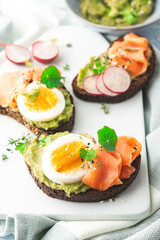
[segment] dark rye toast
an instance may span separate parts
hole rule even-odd
[[[113,97],[108,96],[104,95],[94,95],[88,94],[85,90],[78,87],[77,82],[77,77],[78,75],[75,77],[72,83],[73,91],[76,96],[81,99],[84,100],[92,102],[101,102],[116,103],[124,101],[134,96],[138,91],[142,90],[149,81],[153,75],[156,63],[156,55],[154,50],[151,44],[149,42],[149,47],[151,51],[151,56],[149,60],[149,64],[146,72],[138,76],[133,79],[129,88],[126,92],[120,94],[120,95]],[[115,40],[116,41],[122,41],[124,36],[122,36]],[[109,46],[111,47],[113,43]]]
[[[75,113],[75,108],[73,104],[73,110],[72,114],[70,118],[66,123],[62,122],[58,127],[54,129],[50,129],[46,130],[42,128],[39,128],[34,125],[32,125],[28,122],[26,120],[20,113],[21,112],[17,112],[13,111],[10,107],[2,108],[4,107],[0,106],[0,114],[6,115],[14,119],[25,126],[27,128],[32,132],[38,137],[43,134],[46,135],[53,134],[57,132],[72,131],[74,125]],[[70,94],[70,98],[72,105],[73,103],[73,98]],[[67,89],[63,86],[63,87],[65,90]]]
[[[132,162],[132,166],[136,168],[135,172],[131,175],[129,179],[126,179],[122,180],[123,184],[119,185],[115,185],[109,188],[105,191],[101,191],[93,189],[90,189],[85,192],[80,193],[76,194],[75,193],[71,193],[70,197],[67,196],[65,192],[66,191],[54,189],[50,187],[49,187],[44,183],[39,180],[39,179],[35,177],[31,167],[26,163],[26,164],[31,175],[37,185],[44,193],[53,198],[55,198],[68,201],[77,202],[97,202],[113,198],[122,192],[130,186],[136,177],[139,171],[140,167],[141,159],[141,155],[140,155]]]

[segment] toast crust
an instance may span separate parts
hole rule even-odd
[[[78,87],[77,82],[77,77],[78,75],[75,77],[72,83],[73,91],[76,96],[81,99],[84,100],[92,102],[101,102],[116,103],[124,101],[134,96],[138,91],[142,90],[149,81],[153,75],[156,63],[156,55],[154,50],[151,44],[149,42],[149,47],[151,51],[152,54],[149,60],[149,65],[146,72],[145,73],[138,76],[132,80],[131,84],[128,90],[125,92],[117,96],[113,97],[108,96],[104,95],[94,95],[88,94],[85,90]],[[122,36],[115,41],[122,41],[124,36]],[[113,43],[109,46],[111,47]]]
[[[73,105],[73,110],[72,114],[70,118],[67,122],[63,123],[61,123],[58,127],[54,129],[50,129],[46,130],[41,128],[36,127],[35,125],[31,125],[19,112],[16,112],[12,111],[12,109],[8,107],[6,108],[2,108],[4,107],[0,106],[0,114],[6,115],[16,120],[17,121],[22,124],[32,132],[38,137],[43,134],[46,135],[55,134],[53,133],[60,132],[68,131],[71,132],[72,130],[74,125],[75,115],[75,108]],[[73,103],[73,98],[70,94],[70,98],[72,105]],[[65,86],[64,89],[66,89]]]
[[[66,195],[65,191],[61,190],[53,189],[49,187],[34,176],[34,174],[32,171],[31,167],[26,163],[26,164],[28,168],[29,172],[37,185],[44,193],[53,198],[55,198],[68,201],[77,202],[97,202],[112,198],[116,196],[122,192],[130,186],[136,177],[139,171],[140,167],[141,159],[141,155],[140,155],[133,161],[132,166],[136,169],[129,179],[126,179],[122,180],[123,184],[119,185],[115,185],[111,187],[105,191],[101,191],[93,189],[90,189],[83,193],[80,193],[76,194],[72,193],[70,197],[66,196]]]

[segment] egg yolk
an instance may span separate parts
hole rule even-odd
[[[56,93],[55,93],[50,89],[44,87],[40,87],[37,89],[32,89],[27,95],[26,93],[25,100],[25,104],[28,109],[32,112],[40,112],[47,111],[51,109],[56,105],[58,101],[58,97],[57,97]],[[35,94],[34,92],[35,90]]]
[[[52,152],[51,159],[51,163],[53,167],[57,172],[61,173],[63,172],[68,173],[77,171],[81,167],[82,163],[82,161],[79,155],[79,152],[80,148],[86,148],[86,145],[81,142],[78,142],[74,141],[62,145]]]

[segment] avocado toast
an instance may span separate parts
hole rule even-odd
[[[140,36],[133,33],[129,33],[129,34],[122,36],[112,43],[106,52],[98,57],[92,57],[89,62],[84,68],[80,70],[78,74],[74,79],[72,83],[73,90],[76,96],[83,100],[94,102],[101,102],[116,103],[124,101],[132,97],[139,91],[144,88],[153,75],[156,63],[156,57],[155,52],[153,48],[146,38]],[[111,72],[109,74],[108,68]],[[108,79],[110,80],[108,85]],[[126,79],[126,82],[123,80]]]
[[[50,66],[44,70],[40,67],[36,67],[30,70],[24,71],[19,71],[11,73],[7,73],[0,77],[1,82],[0,93],[0,113],[4,115],[8,115],[16,120],[21,123],[38,136],[42,134],[52,134],[56,132],[63,131],[71,131],[73,127],[74,123],[75,114],[74,109],[73,98],[67,90],[62,82],[60,82],[61,77],[58,69],[54,66]]]
[[[139,172],[141,159],[140,153],[142,148],[140,143],[135,138],[126,136],[120,137],[118,138],[114,130],[106,127],[106,126],[98,131],[98,135],[99,143],[96,143],[94,139],[87,134],[72,134],[68,132],[61,133],[57,133],[53,135],[49,135],[47,140],[44,145],[44,141],[45,136],[33,139],[28,145],[25,150],[24,155],[25,162],[31,175],[40,189],[49,196],[63,200],[79,202],[95,202],[113,198],[126,189],[134,180]]]

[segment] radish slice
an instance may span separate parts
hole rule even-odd
[[[118,96],[119,94],[118,93],[114,93],[108,90],[108,88],[106,88],[103,82],[103,77],[101,73],[97,78],[96,83],[97,90],[101,92],[102,94],[112,97]]]
[[[118,93],[122,93],[127,91],[130,86],[131,82],[131,80],[130,76],[127,71],[119,67],[108,67],[103,74],[102,79],[103,77],[103,82],[107,89],[108,88],[111,92]]]
[[[83,86],[86,92],[93,95],[102,95],[102,94],[101,92],[97,90],[96,86],[96,82],[98,75],[93,75],[91,76],[90,76],[86,78],[85,79],[83,83]]]
[[[2,46],[5,48],[5,53],[8,60],[16,64],[24,64],[25,62],[30,60],[31,58],[30,51],[25,47],[19,45],[13,44],[0,44]]]
[[[55,42],[50,40],[45,40],[47,41],[38,41],[34,43],[33,42],[32,49],[32,54],[35,59],[40,62],[46,63],[51,61],[57,57],[59,52],[58,46],[57,46]]]

